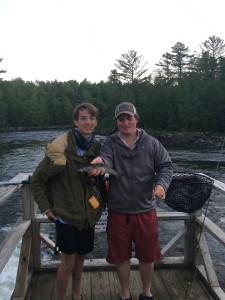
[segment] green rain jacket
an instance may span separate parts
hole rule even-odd
[[[71,130],[55,139],[52,143],[47,144],[45,151],[45,157],[40,163],[32,176],[31,190],[33,194],[35,202],[37,203],[42,213],[45,213],[50,207],[55,214],[60,216],[66,223],[74,225],[76,228],[81,229],[86,228],[89,226],[94,227],[101,215],[102,211],[105,207],[104,199],[99,192],[100,188],[103,188],[104,184],[99,182],[99,177],[97,180],[97,193],[88,183],[89,174],[76,171],[88,164],[99,154],[100,142],[96,140],[93,143],[92,147],[86,151],[83,157],[78,155],[78,149],[72,128]],[[92,208],[88,202],[88,199],[93,195],[97,198],[100,204],[98,208]]]

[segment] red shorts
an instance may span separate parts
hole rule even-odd
[[[160,259],[162,255],[161,254],[158,238],[158,222],[155,208],[149,212],[137,214],[127,214],[115,212],[110,210],[108,213],[107,233],[108,245],[108,254],[106,259],[110,264],[114,264],[116,265],[121,263],[132,258],[131,251],[132,242],[134,242],[135,248],[135,253],[134,257],[140,261],[144,263],[152,263]]]

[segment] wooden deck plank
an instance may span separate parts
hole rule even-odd
[[[152,282],[152,294],[154,295],[155,299],[171,300],[171,299],[168,293],[167,289],[167,285],[165,285],[160,275],[160,269],[158,269],[158,270],[154,272],[154,274]]]
[[[159,268],[155,270],[153,280],[152,291],[155,299],[160,300],[191,300],[195,299],[200,300],[214,300],[218,299],[212,295],[204,285],[203,282],[198,274],[193,273],[193,269],[189,268],[176,268],[172,269],[166,268]],[[117,276],[115,270],[97,271],[84,271],[82,279],[82,292],[84,300],[119,300],[120,288]],[[56,300],[56,272],[45,272],[36,273],[33,277],[26,296],[25,300]],[[138,297],[141,291],[141,282],[138,269],[134,270],[131,270],[130,282],[131,292],[133,300],[138,300]],[[70,300],[71,290],[71,281],[70,279],[66,300]],[[187,288],[192,283],[191,290]]]
[[[25,298],[27,300],[41,300],[54,299],[52,296],[53,289],[56,276],[56,272],[40,272],[42,273],[37,273],[35,277],[33,278],[32,278],[30,286],[31,286],[31,291],[29,286],[28,292]]]
[[[92,288],[96,288],[92,286],[91,277],[91,272],[83,272],[82,279],[82,286],[81,288],[82,294],[84,297],[84,299],[91,299]]]
[[[36,289],[38,292],[33,294],[32,296],[32,300],[44,300],[51,299],[52,295],[52,292],[55,280],[55,273],[44,273],[41,277],[39,276],[36,282]]]
[[[109,281],[109,285],[110,289],[111,297],[110,299],[113,300],[118,300],[119,298],[120,285],[119,284],[118,278],[115,272],[111,271],[108,274]]]
[[[130,286],[132,298],[134,300],[138,300],[139,296],[139,295],[142,291],[141,285],[141,281],[138,270],[131,270],[130,277]],[[117,300],[120,298],[118,297],[117,297]],[[119,289],[120,291],[120,287],[119,285]]]
[[[25,299],[32,299],[32,295],[34,292],[36,284],[36,281],[39,275],[38,273],[34,274],[33,273],[32,279],[29,285],[28,291],[27,291]],[[15,299],[14,297],[13,299]]]
[[[166,287],[170,299],[177,300],[185,299],[185,291],[179,280],[176,275],[174,271],[171,269],[165,268],[167,269],[162,269],[158,272],[160,272],[160,275]],[[189,298],[186,299],[189,300]]]
[[[98,271],[92,271],[91,274],[92,290],[92,300],[101,300],[110,299],[111,297],[109,286],[108,272]]]
[[[175,270],[175,272],[180,281],[184,288],[188,296],[185,298],[190,299],[206,300],[207,299],[212,300],[214,299],[212,295],[204,285],[198,274],[196,273],[194,269],[193,270],[185,268],[181,268],[183,269],[179,269]]]
[[[52,273],[55,273],[55,279],[52,290],[51,297],[49,300],[53,299],[57,299],[57,295],[56,284],[56,277],[57,271],[56,271]]]

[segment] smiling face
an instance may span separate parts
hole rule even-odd
[[[136,129],[138,120],[137,120],[135,116],[132,116],[128,114],[123,113],[125,114],[121,114],[117,117],[116,122],[117,126],[119,130],[123,136],[127,136],[136,135]]]
[[[88,109],[80,109],[79,112],[78,118],[74,120],[74,124],[82,135],[87,139],[90,137],[94,130],[97,125],[97,117],[94,115],[90,113]]]

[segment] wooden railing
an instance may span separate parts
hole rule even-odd
[[[0,245],[0,274],[18,245],[21,242],[20,254],[15,289],[12,296],[22,299],[26,293],[29,284],[33,273],[35,271],[57,268],[59,261],[52,261],[47,263],[42,260],[42,251],[41,242],[45,244],[50,249],[54,250],[54,242],[46,235],[41,232],[40,228],[42,223],[49,223],[47,217],[37,213],[37,207],[32,198],[29,184],[19,185],[9,185],[0,187],[0,205],[3,205],[13,194],[17,190],[21,188],[22,192],[22,217],[17,222],[10,232],[3,240]],[[197,271],[201,274],[216,296],[220,299],[225,299],[225,294],[220,286],[205,237],[205,230],[210,234],[211,238],[216,239],[225,249],[225,232],[222,230],[199,211],[193,214],[181,213],[183,212],[157,212],[160,227],[160,221],[171,222],[182,222],[182,224],[163,247],[161,251],[162,253],[162,259],[156,263],[155,267],[162,267],[165,265],[169,267],[180,266],[195,266]],[[85,268],[113,268],[103,259],[85,260]],[[225,195],[225,184],[214,179],[213,187]],[[25,180],[29,179],[30,174],[25,173],[21,173],[12,179],[12,182]],[[183,243],[182,251],[177,252],[175,249],[179,243]],[[137,261],[133,258],[131,261],[133,267],[137,266]]]

